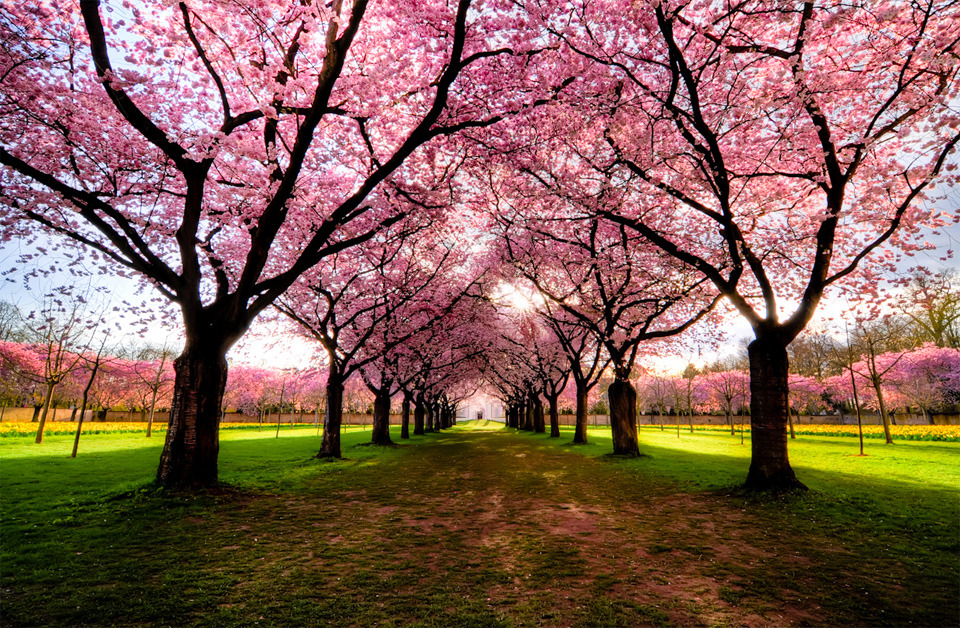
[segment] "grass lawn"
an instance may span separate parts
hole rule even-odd
[[[312,427],[272,429],[237,429],[221,431],[220,476],[228,488],[198,495],[168,493],[151,488],[163,437],[135,433],[86,435],[77,460],[69,458],[72,437],[51,435],[38,447],[29,436],[0,438],[0,625],[341,625],[498,626],[531,625],[960,625],[960,443],[905,441],[890,446],[868,441],[865,457],[858,457],[856,438],[801,436],[790,443],[792,464],[811,492],[764,502],[735,490],[747,472],[750,442],[722,433],[641,429],[642,459],[614,458],[604,429],[590,431],[591,445],[571,446],[571,430],[558,440],[473,421],[442,433],[416,437],[392,449],[364,445],[371,433],[352,427],[343,435],[344,461],[316,461],[319,438]]]

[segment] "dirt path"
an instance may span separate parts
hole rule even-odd
[[[455,431],[434,436],[430,445],[421,445],[363,468],[350,470],[350,489],[338,490],[335,481],[321,488],[323,501],[306,496],[288,500],[286,507],[300,526],[285,532],[263,530],[258,540],[277,543],[264,557],[265,565],[293,580],[311,582],[349,602],[329,609],[347,623],[382,623],[384,617],[442,625],[777,625],[826,623],[813,601],[785,588],[756,598],[751,591],[767,569],[804,577],[810,566],[807,558],[777,552],[776,532],[757,530],[747,513],[723,498],[653,489],[612,461],[583,458],[570,447],[505,432]],[[309,548],[309,560],[290,561],[290,544]],[[260,582],[264,574],[253,571],[249,583]]]

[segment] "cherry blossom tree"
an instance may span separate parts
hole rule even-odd
[[[705,291],[706,280],[676,264],[671,257],[654,248],[644,246],[639,237],[626,229],[595,218],[582,222],[573,220],[559,223],[554,220],[545,221],[522,214],[510,217],[504,234],[506,257],[518,274],[557,309],[562,310],[573,323],[587,329],[604,349],[614,373],[614,381],[607,387],[614,454],[636,456],[640,454],[637,433],[637,394],[630,381],[638,353],[645,342],[677,335],[685,331],[711,311],[719,300],[712,291]]]
[[[905,354],[905,350],[895,350],[901,345],[905,330],[901,326],[878,319],[868,321],[858,320],[852,337],[847,341],[853,343],[853,350],[859,354],[860,359],[850,365],[850,370],[865,381],[863,382],[872,388],[872,394],[867,398],[879,413],[883,426],[886,443],[893,444],[890,415],[888,411],[884,393],[888,377]]]
[[[642,373],[638,379],[636,387],[638,391],[638,396],[646,400],[646,404],[652,414],[654,407],[658,413],[661,431],[665,430],[664,421],[664,416],[666,408],[670,405],[669,399],[671,394],[669,379],[664,374]]]
[[[149,407],[148,411],[146,436],[151,437],[154,415],[158,399],[165,397],[167,393],[172,392],[174,377],[171,360],[174,351],[166,347],[161,348],[146,348],[139,353],[138,359],[133,365],[133,371],[143,388],[148,393],[149,399],[144,407]]]
[[[562,348],[567,361],[567,366],[576,391],[576,422],[573,443],[578,444],[587,444],[588,396],[599,382],[609,362],[609,357],[605,354],[603,345],[589,329],[577,323],[576,319],[561,308],[547,302],[539,310],[544,322]]]
[[[799,417],[802,411],[813,413],[825,408],[823,397],[827,387],[820,381],[812,377],[789,374],[789,408]],[[790,438],[795,440],[795,432],[792,417],[788,417]]]
[[[65,286],[49,292],[36,310],[22,317],[22,326],[25,340],[23,344],[5,343],[4,362],[22,378],[30,380],[42,388],[41,406],[35,443],[42,443],[46,421],[58,387],[71,380],[71,376],[83,365],[83,355],[93,338],[96,322],[87,310],[84,295],[73,295]]]
[[[523,167],[551,173],[576,198],[597,198],[596,213],[643,236],[647,241],[707,278],[754,329],[750,346],[752,458],[745,486],[759,491],[804,488],[790,466],[787,450],[788,346],[808,324],[828,288],[893,261],[890,245],[908,246],[922,224],[935,227],[945,222],[928,199],[935,183],[956,181],[947,158],[960,140],[955,104],[958,96],[958,24],[951,1],[927,0],[912,3],[814,0],[790,4],[754,1],[733,5],[706,0],[681,3],[573,2],[572,10],[550,16],[548,23],[574,54],[583,77],[574,88],[580,99],[561,109],[538,162]],[[863,282],[867,293],[876,282]]]
[[[179,307],[187,343],[175,362],[176,382],[169,429],[157,476],[162,485],[206,486],[217,482],[218,417],[227,374],[226,353],[259,315],[305,271],[334,253],[365,242],[400,217],[392,200],[401,196],[415,207],[424,206],[451,159],[444,140],[467,128],[482,128],[550,97],[565,84],[555,63],[551,72],[536,69],[554,50],[530,20],[510,2],[490,2],[478,11],[469,0],[456,2],[262,2],[242,6],[202,0],[102,8],[99,0],[64,5],[47,2],[4,5],[0,12],[2,120],[0,124],[4,237],[29,239],[36,225],[76,243],[114,272],[136,274]]]
[[[343,383],[354,373],[359,374],[374,396],[372,444],[389,445],[389,410],[391,397],[404,387],[408,379],[399,371],[405,355],[428,336],[428,330],[442,318],[454,312],[458,305],[477,285],[479,272],[467,264],[465,243],[438,216],[433,221],[422,215],[398,223],[386,229],[365,247],[339,253],[305,274],[276,304],[277,309],[297,323],[304,334],[320,343],[328,355],[328,379],[324,437],[318,457],[340,457],[340,433]]]
[[[956,403],[960,398],[960,349],[942,348],[930,343],[904,355],[890,375],[889,381],[901,405],[917,407],[927,423],[933,424],[930,410],[945,403]]]
[[[741,370],[714,371],[710,370],[703,377],[702,384],[705,395],[711,407],[721,410],[724,414],[726,423],[730,426],[730,434],[735,435],[735,426],[733,418],[735,409],[744,406],[746,402],[744,394],[749,382],[749,375]]]
[[[110,356],[106,356],[106,347],[109,336],[105,333],[96,352],[89,351],[84,357],[85,363],[85,367],[89,372],[86,377],[86,383],[82,391],[77,423],[71,457],[76,459],[78,452],[79,444],[91,390],[102,366],[111,360]]]
[[[242,364],[231,365],[225,389],[223,403],[225,408],[232,408],[249,413],[255,413],[259,418],[267,401],[266,389],[271,387],[276,376],[275,372],[271,369]]]

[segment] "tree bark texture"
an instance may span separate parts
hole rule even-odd
[[[533,400],[534,395],[530,394],[525,404],[524,421],[523,429],[526,431],[534,431],[534,414],[535,410]]]
[[[393,443],[389,431],[390,407],[391,403],[389,389],[377,392],[374,400],[373,413],[373,419],[371,443],[375,445],[392,445]]]
[[[173,399],[170,412],[169,424],[157,474],[158,483],[167,487],[183,487],[199,488],[216,485],[218,478],[217,462],[219,447],[219,418],[228,369],[225,353],[216,343],[192,343],[188,340],[185,350],[174,362],[175,377]]]
[[[607,393],[610,407],[610,421],[613,444],[613,453],[618,455],[639,456],[639,450],[636,407],[637,403],[637,394],[633,386],[627,381],[616,379],[610,386]]]
[[[52,399],[53,393],[56,387],[56,382],[48,382],[47,385],[42,410],[39,421],[39,425],[35,439],[35,443],[39,444],[43,442],[43,434],[47,417]]]
[[[404,393],[401,406],[401,439],[409,439],[410,437],[409,429],[410,421],[410,417],[411,397],[408,393]]]
[[[587,444],[587,428],[588,412],[587,399],[588,391],[577,382],[576,397],[576,425],[573,443],[577,444]]]
[[[418,397],[415,401],[414,410],[414,435],[423,435],[425,432],[425,409],[422,397]]]
[[[331,373],[328,379],[326,393],[327,398],[324,419],[321,447],[316,457],[321,458],[341,458],[341,429],[343,405],[343,384],[338,375]]]
[[[878,408],[883,426],[885,441],[886,444],[893,444],[890,419],[889,414],[886,408],[883,392],[881,378],[874,373],[871,379],[875,392],[878,403]]]
[[[807,488],[797,479],[789,461],[787,431],[788,393],[788,356],[785,344],[775,341],[757,339],[750,343],[748,350],[750,371],[752,450],[752,459],[745,486],[748,490],[769,491],[784,491]]]
[[[544,410],[542,401],[538,395],[534,395],[532,399],[533,411],[533,424],[534,432],[539,433],[546,433],[544,415]]]
[[[550,438],[556,438],[560,437],[559,417],[558,400],[558,396],[555,395],[548,398],[548,402],[550,422]]]

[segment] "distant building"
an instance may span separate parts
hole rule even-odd
[[[458,420],[486,420],[500,422],[505,422],[505,415],[502,403],[496,399],[474,397],[466,400],[460,407],[457,414]]]

